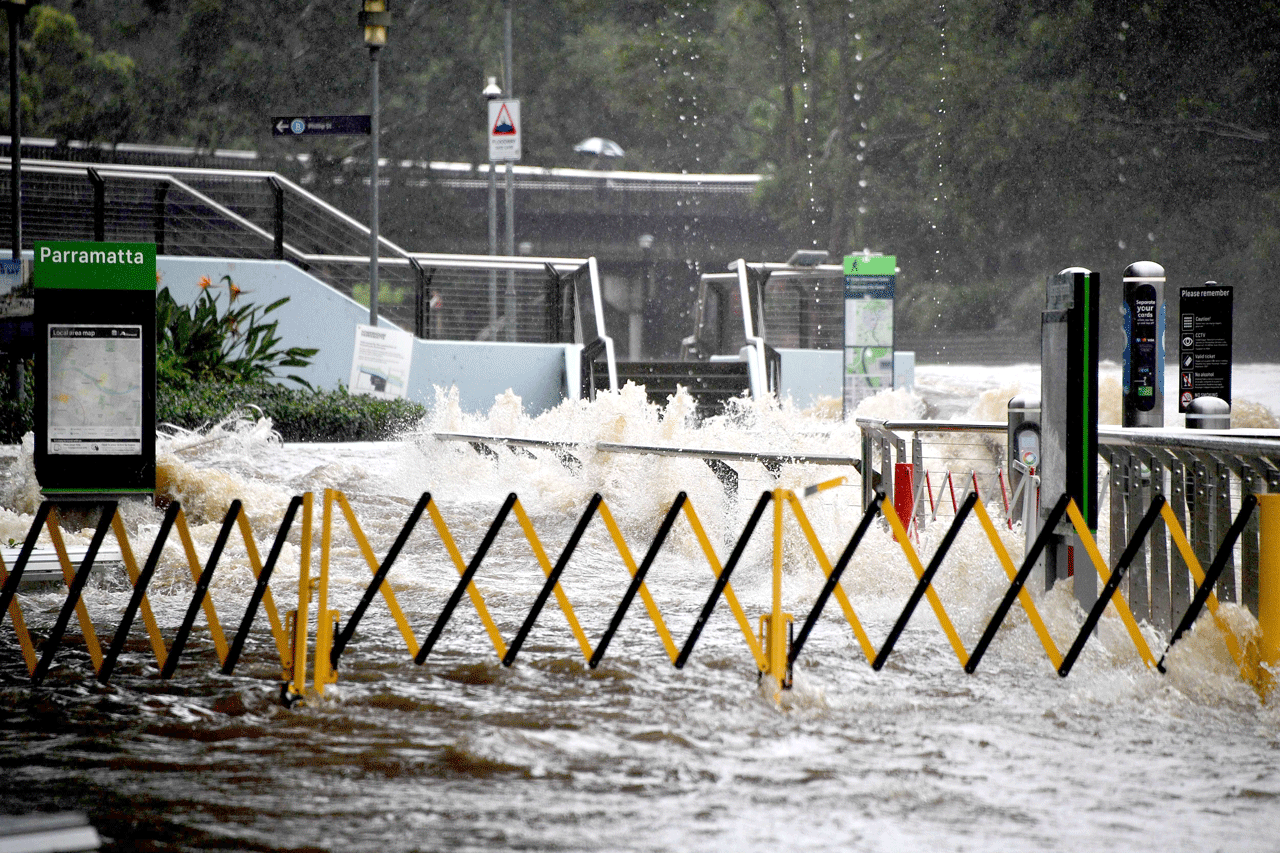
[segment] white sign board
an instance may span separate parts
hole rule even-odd
[[[493,100],[488,102],[488,117],[489,157],[490,161],[517,161],[521,159],[521,131],[520,102],[517,98],[510,100]]]
[[[356,328],[355,344],[349,386],[351,393],[363,394],[385,399],[404,398],[407,393],[413,346],[413,336],[407,332],[391,328],[359,324]]]

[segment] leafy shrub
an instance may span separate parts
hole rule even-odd
[[[32,359],[26,359],[24,377],[24,399],[20,401],[7,398],[0,399],[0,444],[18,444],[26,433],[34,430],[34,417],[32,401],[34,397],[34,364]]]
[[[275,377],[278,368],[307,366],[318,349],[300,347],[278,348],[277,321],[266,322],[266,316],[290,299],[286,296],[265,307],[246,301],[235,307],[236,300],[244,293],[225,274],[215,286],[206,275],[200,279],[201,294],[190,308],[178,305],[166,287],[156,294],[157,379],[160,385],[185,386],[193,382],[258,382]],[[229,294],[226,309],[220,316],[216,290],[224,286]],[[294,374],[286,377],[308,387],[308,383]]]
[[[274,427],[286,442],[390,440],[416,426],[427,412],[422,405],[401,399],[387,400],[350,394],[343,388],[330,392],[291,388],[263,383],[241,384],[206,382],[192,384],[186,387],[160,386],[157,397],[157,421],[193,430],[218,422],[235,412],[253,406],[272,419]]]

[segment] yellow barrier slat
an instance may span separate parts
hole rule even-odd
[[[348,527],[372,573],[377,574],[379,562],[367,540],[350,505],[342,492],[326,488],[325,495],[325,509],[327,513],[331,500],[336,500],[346,519]],[[380,590],[391,614],[396,622],[410,655],[417,656],[419,645],[410,626],[401,609],[389,583],[383,583]],[[322,574],[326,573],[329,548],[327,543],[322,552]]]
[[[845,476],[840,476],[811,486],[805,487],[804,492],[806,497],[819,492],[842,485],[845,481]]]
[[[146,627],[151,648],[159,667],[162,671],[168,654],[162,634],[147,597],[144,592],[139,608]],[[112,526],[132,585],[136,588],[141,573],[139,569],[119,513],[117,512],[112,521]]]
[[[467,587],[468,595],[487,633],[499,659],[505,658],[507,651],[506,644],[488,610],[483,597],[473,581]],[[428,503],[427,509],[439,535],[459,575],[464,575],[467,567],[447,525],[437,507],[434,499]]]
[[[645,582],[640,583],[639,592],[660,639],[669,656],[670,661],[674,663],[679,653],[675,643]],[[630,574],[634,578],[639,569],[607,505],[602,500],[599,506],[599,512],[617,550]]]
[[[1027,616],[1055,670],[1062,666],[1062,655],[1058,649],[1040,615],[1029,592],[1024,584],[1018,595],[1018,600]],[[999,538],[999,534],[982,501],[977,501],[974,508],[993,548],[1011,583],[1016,580],[1017,570]]]
[[[775,680],[775,693],[781,690],[786,677],[787,640],[783,630],[784,617],[782,606],[783,526],[784,490],[775,489],[773,495],[773,536],[771,608],[766,631],[761,630],[761,637],[767,640],[765,645],[768,668],[763,672]]]
[[[1067,513],[1104,587],[1110,577],[1110,571],[1081,513],[1073,500],[1068,503]],[[1119,614],[1138,653],[1149,668],[1154,668],[1157,662],[1149,648],[1122,594],[1117,590],[1110,603]]]
[[[322,545],[317,590],[317,623],[312,684],[317,695],[323,695],[325,686],[334,680],[331,663],[332,635],[328,597],[330,574],[329,570],[332,541],[332,509],[335,491],[326,487],[322,509]],[[353,529],[352,531],[367,561],[373,554],[361,535]],[[376,557],[373,562],[376,572]]]
[[[946,613],[933,585],[926,587],[926,596],[962,667],[968,663],[968,654],[957,632]],[[909,540],[907,533],[891,504],[887,502],[882,505],[882,513],[888,521],[896,539],[918,580],[923,577],[925,570]]]
[[[749,648],[759,670],[764,671],[768,666],[763,650],[757,640],[750,621],[740,605],[733,591],[731,583],[726,583],[723,594],[737,620]],[[722,566],[690,501],[686,501],[682,509],[706,557],[715,577],[718,579],[722,571]]]
[[[267,613],[270,627],[280,658],[282,666],[288,666],[289,652],[288,637],[281,622],[269,585],[264,591],[262,604]],[[256,580],[261,578],[263,567],[256,545],[256,540],[246,513],[241,512],[237,520],[241,535],[245,545],[251,569]]]
[[[528,542],[533,550],[545,576],[549,578],[553,571],[553,567],[546,554],[528,516],[517,498],[513,505],[513,510]],[[569,624],[571,631],[579,644],[585,660],[590,661],[593,653],[590,643],[579,623],[570,602],[558,581],[552,588],[556,599]]]
[[[1204,584],[1205,574],[1170,504],[1167,501],[1161,511],[1161,516],[1165,523],[1171,538],[1196,582],[1197,587]],[[1210,590],[1206,601],[1206,605],[1215,623],[1223,634],[1230,653],[1238,667],[1244,668],[1246,664],[1245,657],[1232,632],[1218,614],[1219,603],[1215,592]]]
[[[82,595],[74,607],[95,672],[101,670],[104,656],[98,639]],[[51,509],[47,518],[46,526],[60,563],[68,590],[72,586],[76,572],[69,558],[60,529],[60,523],[56,509]]]
[[[9,605],[8,612],[20,645],[29,675],[33,675],[38,664],[35,648],[26,625],[17,596],[15,594]],[[9,576],[3,558],[0,556],[0,588],[6,583]]]
[[[214,641],[219,663],[225,664],[229,648],[219,621],[212,595],[206,593],[203,598],[202,606],[211,635]],[[180,511],[175,519],[175,526],[178,530],[193,582],[198,583],[202,571],[202,567],[186,519],[184,511]]]
[[[814,529],[802,507],[798,498],[793,492],[787,492],[787,501],[792,506],[793,512],[817,559],[825,577],[829,578],[833,570],[833,566],[818,540]],[[840,583],[836,583],[833,593],[841,607],[842,611],[856,638],[869,664],[875,660],[876,651],[852,606]]]
[[[301,537],[297,610],[292,611],[292,648],[291,665],[283,675],[288,683],[288,691],[297,696],[303,696],[306,691],[309,630],[309,616],[311,592],[311,556],[313,541],[313,493],[307,491],[303,496],[303,517]],[[328,551],[328,541],[322,541],[322,548]]]

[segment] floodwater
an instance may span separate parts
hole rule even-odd
[[[1057,677],[1022,611],[1016,607],[975,675],[964,674],[934,614],[922,603],[883,670],[873,672],[834,601],[809,641],[780,702],[762,685],[734,616],[722,600],[685,668],[674,669],[639,599],[597,669],[590,670],[553,597],[513,666],[504,668],[466,597],[424,665],[415,665],[384,603],[376,600],[342,659],[338,681],[320,699],[286,708],[278,702],[280,666],[262,616],[234,676],[221,676],[203,618],[173,679],[162,681],[139,624],[109,686],[96,683],[75,622],[43,686],[31,688],[8,618],[0,628],[0,813],[84,810],[111,850],[430,851],[821,851],[1275,851],[1280,810],[1280,712],[1238,677],[1218,628],[1205,622],[1170,653],[1167,676],[1146,669],[1111,613],[1067,679]],[[553,564],[592,494],[600,493],[638,563],[676,494],[684,490],[723,562],[763,489],[804,487],[850,471],[789,464],[776,474],[743,463],[737,500],[698,460],[602,454],[585,447],[569,465],[549,453],[480,455],[468,443],[435,441],[432,429],[534,437],[856,455],[857,430],[813,412],[753,407],[696,427],[684,423],[689,401],[676,399],[664,415],[631,389],[530,419],[507,397],[486,414],[463,414],[444,396],[420,434],[380,444],[282,445],[263,423],[241,423],[161,441],[161,469],[170,493],[182,501],[203,559],[231,498],[243,499],[264,554],[291,495],[341,489],[379,557],[386,552],[422,491],[430,491],[465,561],[473,554],[507,494],[514,491]],[[1004,401],[1034,379],[1034,368],[921,368],[915,395],[897,391],[867,406],[870,415],[916,417],[926,409],[981,420],[1002,418]],[[939,597],[969,649],[1007,585],[983,533],[970,523],[935,579]],[[884,639],[916,581],[898,545],[874,526],[851,563],[843,585],[874,644]],[[607,626],[630,575],[598,518],[561,576],[563,590],[592,644]],[[646,583],[678,645],[688,635],[714,579],[686,519],[679,519]],[[390,575],[391,588],[421,642],[458,579],[434,528],[424,516]],[[531,547],[510,518],[475,579],[508,643],[544,581]],[[824,549],[834,559],[857,526],[857,478],[802,500]],[[751,623],[770,606],[772,512],[749,544],[731,583]],[[347,619],[372,576],[344,523],[335,524],[330,603]],[[802,619],[823,575],[793,520],[784,529],[784,604]],[[190,601],[190,574],[177,548],[170,548],[151,588],[151,603],[171,639]],[[253,585],[244,549],[233,539],[210,588],[225,628],[233,630]],[[26,454],[4,473],[0,538],[22,540],[36,500]],[[108,639],[130,593],[123,578],[100,573],[86,594],[99,634]],[[1059,648],[1069,645],[1083,617],[1065,590],[1047,592],[1031,588]],[[1237,368],[1236,394],[1277,409],[1280,367]],[[271,587],[282,610],[296,600],[300,540],[294,532]],[[28,626],[47,631],[63,598],[57,592],[31,591],[20,596]],[[125,513],[135,552],[147,553],[161,512],[132,506]],[[1230,630],[1245,636],[1253,617],[1224,604]],[[944,530],[926,528],[917,547],[927,561]],[[1005,531],[1004,545],[1019,557],[1021,534]],[[1165,639],[1143,627],[1158,655]]]

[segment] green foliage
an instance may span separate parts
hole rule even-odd
[[[192,382],[258,382],[275,377],[278,368],[306,367],[318,349],[301,347],[279,348],[280,338],[276,333],[278,321],[266,322],[266,316],[290,299],[286,296],[265,307],[246,301],[234,305],[241,293],[229,276],[223,276],[218,286],[211,284],[207,277],[201,280],[202,291],[195,304],[188,308],[178,305],[165,287],[156,296],[157,376],[159,384],[184,386]],[[218,297],[210,291],[224,284],[229,298],[225,310],[219,314]],[[308,384],[294,374],[286,377],[304,385]]]
[[[326,392],[261,383],[195,382],[182,387],[161,383],[157,393],[157,422],[192,430],[206,428],[237,412],[246,412],[271,418],[275,430],[288,442],[327,442],[391,440],[416,427],[427,412],[422,405],[401,399],[387,400],[350,394],[344,389]],[[0,398],[0,444],[18,444],[25,434],[33,430],[33,391],[29,377],[27,393],[23,402]]]
[[[350,394],[344,389],[328,392],[291,388],[263,383],[235,384],[202,381],[183,388],[160,386],[157,398],[157,421],[186,429],[197,430],[222,420],[237,411],[245,411],[252,406],[271,419],[274,427],[284,440],[292,442],[322,441],[329,442],[386,440],[394,438],[415,427],[426,414],[425,408],[419,404],[400,399],[389,400]]]
[[[136,67],[133,59],[122,53],[97,49],[93,38],[82,31],[73,15],[43,3],[33,7],[24,24],[31,36],[23,47],[24,72],[22,83],[24,132],[63,139],[120,141],[135,136],[140,99],[136,86]],[[7,127],[7,108],[4,113]]]
[[[25,364],[24,383],[24,399],[20,401],[9,398],[7,394],[0,400],[0,444],[19,444],[24,435],[34,429],[34,415],[32,405],[34,397],[34,365],[32,359],[27,359]]]
[[[524,162],[548,167],[589,165],[571,146],[588,135],[608,136],[628,151],[621,168],[766,174],[758,202],[789,245],[823,247],[836,256],[866,248],[896,253],[908,284],[972,317],[966,298],[987,306],[983,282],[1033,282],[1074,263],[1115,274],[1135,260],[1155,260],[1187,281],[1222,280],[1239,285],[1237,313],[1265,331],[1280,322],[1271,288],[1274,196],[1280,189],[1280,64],[1277,60],[1280,4],[1195,0],[975,0],[962,4],[922,0],[643,0],[549,0],[513,4],[514,95],[522,101]],[[308,187],[357,217],[367,202],[359,163],[368,141],[360,138],[266,139],[263,116],[366,110],[370,63],[351,5],[339,0],[280,5],[268,14],[251,0],[122,0],[108,5],[49,0],[29,13],[23,30],[31,135],[96,134],[139,142],[254,148],[265,156],[308,153]],[[488,76],[504,79],[502,8],[495,0],[458,0],[400,6],[381,54],[381,152],[388,158],[484,162],[486,149],[479,91]],[[458,204],[445,187],[398,184],[392,176],[385,235],[408,246],[450,250],[457,233],[483,231],[483,215]],[[755,258],[761,235],[744,233],[688,260],[709,264],[739,256]],[[1275,335],[1241,339],[1242,346],[1274,347]],[[675,207],[661,216],[683,227]]]

